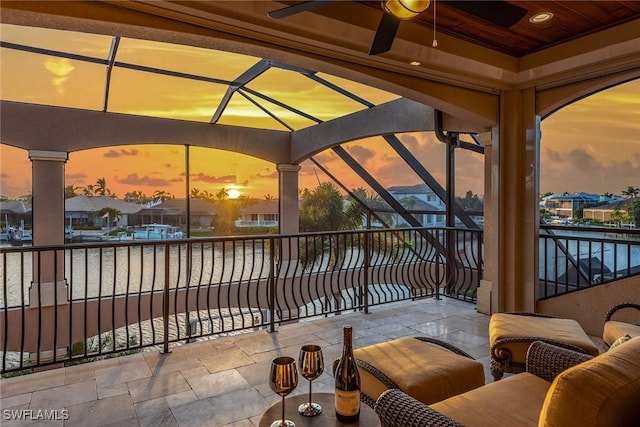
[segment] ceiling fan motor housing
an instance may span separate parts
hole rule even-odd
[[[383,7],[386,12],[402,20],[411,19],[428,8],[430,4],[430,0],[383,0]]]

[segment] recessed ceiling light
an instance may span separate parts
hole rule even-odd
[[[411,60],[410,65],[414,66],[418,66],[421,65],[421,62],[417,61],[412,61]]]
[[[534,15],[529,18],[529,22],[535,24],[546,22],[552,19],[554,15],[550,12],[542,12]]]

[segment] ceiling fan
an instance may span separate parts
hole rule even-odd
[[[390,50],[397,31],[402,20],[411,19],[428,8],[430,0],[381,0],[384,11],[373,41],[369,51],[369,55],[376,55]],[[501,0],[477,1],[443,0],[437,0],[437,3],[468,13],[493,24],[506,28],[513,25],[526,15],[527,10],[517,5]],[[274,19],[281,19],[305,11],[309,11],[333,3],[339,2],[341,0],[309,0],[269,12],[268,16]]]

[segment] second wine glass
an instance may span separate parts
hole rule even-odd
[[[297,410],[301,415],[309,417],[316,416],[322,412],[321,406],[317,403],[312,403],[312,381],[318,378],[324,372],[324,361],[321,347],[317,345],[303,345],[300,351],[298,363],[299,365],[301,375],[309,381],[309,401],[300,405]]]
[[[285,397],[297,387],[298,379],[298,374],[295,359],[291,357],[283,356],[273,359],[270,371],[270,387],[275,393],[282,396],[282,418],[273,422],[270,427],[295,427],[295,422],[285,419]]]

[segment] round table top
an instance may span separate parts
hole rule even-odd
[[[381,425],[378,417],[373,409],[361,402],[360,411],[360,418],[358,423],[348,424],[341,423],[336,420],[334,405],[334,394],[330,393],[312,393],[312,401],[321,405],[322,409],[322,413],[314,417],[305,417],[299,414],[297,409],[299,405],[308,401],[308,393],[305,393],[285,398],[285,418],[294,422],[297,427],[303,427],[312,426],[317,427],[334,426],[338,427],[347,426],[379,426]],[[269,427],[275,421],[281,419],[282,403],[281,398],[280,401],[271,406],[263,415],[259,423],[259,427]]]

